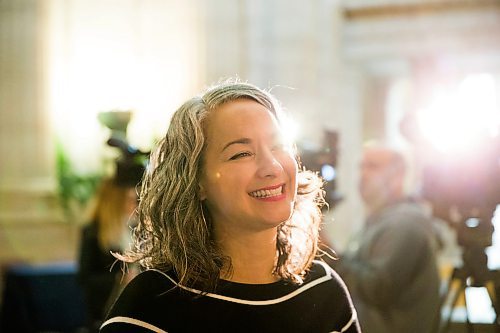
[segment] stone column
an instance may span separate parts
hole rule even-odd
[[[1,0],[0,5],[0,263],[11,261],[38,261],[47,258],[65,259],[72,256],[74,250],[68,242],[73,234],[67,224],[61,222],[61,215],[57,204],[54,150],[46,101],[45,85],[46,75],[44,38],[45,16],[45,2],[34,0]]]

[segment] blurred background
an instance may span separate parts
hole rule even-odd
[[[147,152],[168,127],[170,116],[181,103],[207,86],[222,79],[236,77],[271,90],[281,101],[293,120],[288,131],[294,134],[300,150],[329,182],[330,211],[326,213],[325,230],[337,248],[342,249],[352,235],[363,224],[363,207],[357,191],[359,160],[363,143],[372,139],[383,140],[408,151],[412,158],[413,177],[407,184],[420,193],[432,193],[434,180],[423,175],[438,160],[450,167],[441,173],[455,178],[479,179],[472,185],[466,182],[449,193],[469,192],[469,185],[481,192],[484,185],[500,183],[498,176],[500,109],[500,0],[310,0],[0,0],[0,263],[4,268],[14,263],[36,265],[74,261],[77,255],[80,229],[85,219],[85,212],[99,180],[110,172],[120,150],[105,143],[114,133],[102,114],[119,111],[126,114],[122,134],[130,146]],[[497,186],[486,193],[488,202],[499,203]],[[445,184],[435,190],[447,198]]]

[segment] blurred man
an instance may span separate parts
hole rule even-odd
[[[405,196],[404,186],[406,173],[406,168],[403,156],[395,150],[381,146],[369,146],[364,149],[361,167],[360,194],[365,204],[367,215],[364,228],[358,240],[356,249],[341,256],[335,268],[344,279],[352,295],[364,333],[422,333],[431,332],[439,308],[439,286],[440,282],[435,255],[435,246],[436,240],[430,218],[420,205]]]

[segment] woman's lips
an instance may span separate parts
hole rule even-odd
[[[275,201],[280,200],[285,197],[285,192],[284,190],[285,186],[284,184],[281,184],[277,185],[264,188],[254,191],[250,192],[249,195],[254,198],[261,200],[270,201]]]

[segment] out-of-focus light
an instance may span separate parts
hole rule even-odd
[[[299,126],[298,125],[293,119],[288,116],[281,115],[280,118],[282,133],[286,142],[291,143],[295,142],[297,138],[299,130]]]
[[[478,218],[470,218],[465,221],[466,226],[470,228],[475,228],[479,226],[480,222]]]
[[[321,168],[321,175],[325,181],[329,181],[327,182],[334,180],[336,177],[336,172],[335,168],[331,165],[327,164],[324,164]]]
[[[481,129],[486,129],[489,135],[494,136],[498,135],[500,120],[499,106],[497,98],[495,81],[493,76],[488,74],[480,74],[466,77],[461,83],[459,87],[459,94],[461,97],[462,107],[472,111],[471,113]],[[473,116],[478,116],[477,118]]]
[[[448,152],[452,153],[468,151],[474,147],[487,136],[497,136],[500,123],[500,117],[498,103],[496,99],[495,84],[494,78],[489,74],[470,75],[462,81],[456,90],[438,93],[429,107],[421,110],[417,116],[418,125],[424,137],[442,152]]]

